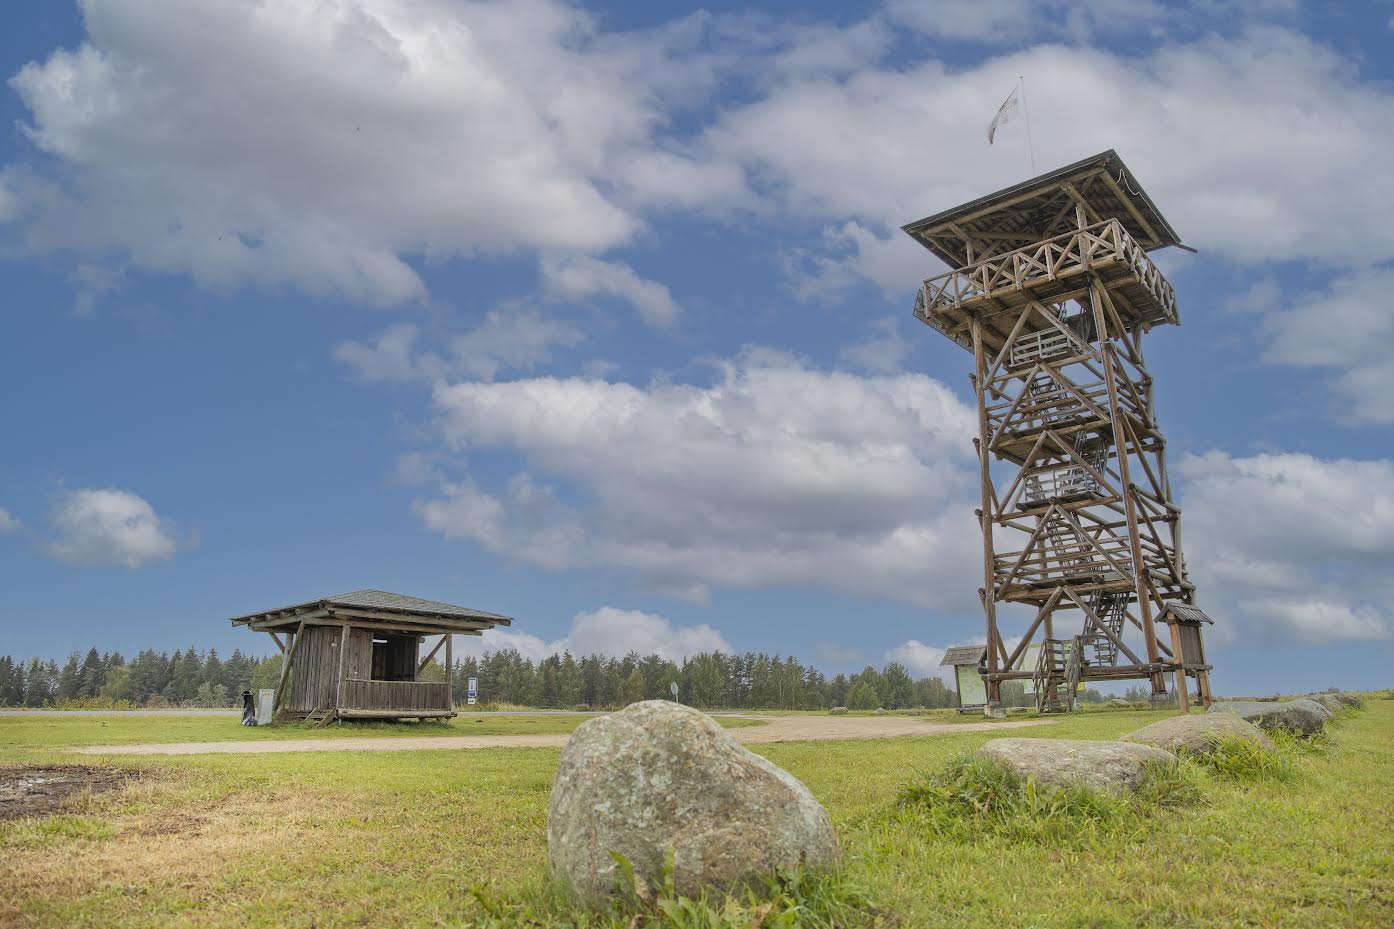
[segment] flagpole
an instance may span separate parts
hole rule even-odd
[[[1031,127],[1029,114],[1024,87],[1024,75],[1019,75],[1019,92],[1021,104],[1025,120],[1028,139],[1028,151],[1030,159],[1031,171],[1033,177],[1036,173],[1036,168],[1034,158],[1034,149],[1032,141]]]

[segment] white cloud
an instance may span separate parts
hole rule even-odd
[[[0,535],[9,534],[17,531],[22,527],[22,523],[18,518],[13,516],[7,509],[0,507]]]
[[[437,496],[417,502],[417,510],[427,525],[448,538],[471,540],[487,548],[548,567],[616,566],[630,570],[652,588],[700,601],[710,585],[753,587],[805,584],[933,605],[961,604],[972,595],[960,579],[973,570],[973,550],[961,541],[976,534],[970,501],[974,484],[969,462],[974,415],[941,384],[918,374],[869,377],[815,370],[787,355],[755,350],[719,365],[715,382],[705,386],[657,382],[646,387],[577,378],[443,385],[434,392],[442,438],[458,454],[474,449],[511,449],[525,466],[498,490],[480,486],[476,478],[442,485]]]
[[[1394,462],[1387,460],[1320,459],[1302,454],[1263,454],[1241,459],[1214,452],[1182,459],[1178,471],[1184,478],[1182,536],[1190,571],[1197,582],[1202,605],[1212,604],[1220,635],[1233,637],[1238,625],[1253,638],[1320,640],[1394,637],[1394,581],[1386,568],[1394,557]]]
[[[841,355],[844,360],[859,368],[876,373],[886,374],[902,370],[904,361],[911,349],[909,341],[899,332],[899,320],[895,317],[886,317],[872,321],[869,325],[871,333],[867,339],[850,345],[842,350]]]
[[[945,676],[945,669],[938,664],[943,659],[946,649],[928,645],[918,640],[912,639],[885,651],[885,661],[890,662],[897,662],[903,665],[916,677],[924,677],[934,675]]]
[[[1394,424],[1394,316],[1389,307],[1389,294],[1394,291],[1394,268],[1382,267],[1339,276],[1323,290],[1296,295],[1289,306],[1278,307],[1263,321],[1270,340],[1264,359],[1270,363],[1319,368],[1333,371],[1339,418],[1351,424]]]
[[[579,300],[599,296],[619,298],[630,304],[645,323],[657,327],[668,327],[677,320],[681,310],[665,285],[640,277],[628,264],[581,256],[565,258],[548,258],[543,260],[541,267],[546,287],[554,297]]]
[[[595,611],[578,614],[573,620],[570,633],[567,639],[568,647],[576,654],[622,655],[634,651],[644,654],[657,654],[671,660],[679,660],[698,653],[715,651],[732,652],[731,644],[716,630],[706,624],[689,627],[676,627],[662,616],[635,610],[622,610],[610,607],[603,607]]]
[[[352,368],[357,377],[366,381],[435,381],[450,375],[463,375],[488,379],[507,369],[527,370],[549,362],[555,348],[573,347],[583,340],[582,330],[565,321],[548,319],[535,311],[516,306],[492,310],[476,328],[463,333],[429,340],[436,350],[417,350],[421,332],[417,325],[410,323],[399,324],[384,331],[372,345],[346,340],[334,348],[335,357]]]
[[[663,82],[691,77],[695,66],[673,61],[665,70],[662,32],[632,39],[600,35],[587,12],[555,0],[460,4],[435,0],[283,0],[255,5],[233,0],[83,0],[86,42],[25,66],[10,82],[30,112],[28,139],[58,164],[54,181],[8,172],[0,205],[5,215],[29,217],[25,234],[33,249],[72,249],[107,254],[143,269],[186,274],[205,284],[287,285],[376,304],[422,298],[425,286],[405,256],[469,255],[526,248],[592,251],[624,244],[641,222],[602,190],[609,170],[631,150],[648,151],[654,127],[665,118],[659,97]],[[667,76],[645,78],[645,67]]]
[[[1354,267],[1394,256],[1394,227],[1383,221],[1385,206],[1394,196],[1394,173],[1380,168],[1394,143],[1394,92],[1361,81],[1355,65],[1329,48],[1288,30],[1259,26],[1228,37],[1210,33],[1192,41],[1167,41],[1141,54],[1116,55],[1099,49],[1041,45],[961,68],[934,59],[864,68],[838,79],[787,80],[745,105],[721,111],[701,139],[705,157],[744,164],[753,190],[791,216],[834,223],[848,231],[840,248],[830,247],[827,263],[806,262],[823,273],[855,270],[889,290],[904,291],[932,270],[933,259],[924,253],[918,272],[890,252],[903,223],[1020,180],[1028,171],[1024,136],[1005,133],[990,150],[984,137],[985,126],[1021,73],[1029,75],[1031,116],[1038,166],[1044,170],[1115,146],[1188,243],[1242,264],[1291,259]],[[994,16],[999,4],[972,4]]]
[[[110,565],[134,569],[149,561],[170,558],[176,550],[176,542],[165,522],[158,517],[149,503],[134,493],[117,489],[82,489],[69,492],[62,497],[50,515],[55,534],[46,547],[49,554],[58,559],[79,564]]]
[[[633,651],[643,655],[655,654],[676,662],[699,653],[717,651],[731,653],[734,649],[721,633],[708,625],[680,626],[657,614],[605,606],[593,611],[578,613],[573,617],[568,635],[549,643],[535,635],[498,629],[487,631],[481,637],[463,637],[466,653],[478,655],[511,647],[534,661],[567,651],[574,656],[597,655],[620,657]]]
[[[344,341],[334,348],[335,358],[351,367],[359,379],[366,381],[404,381],[416,379],[423,375],[414,352],[418,329],[415,324],[403,323],[394,326],[383,332],[373,344],[367,345],[352,341]]]

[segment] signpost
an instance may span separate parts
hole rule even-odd
[[[467,681],[467,705],[477,705],[477,677],[469,677]]]
[[[275,693],[275,689],[258,689],[256,720],[258,726],[270,725],[272,721]]]

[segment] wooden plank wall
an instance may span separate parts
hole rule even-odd
[[[331,707],[335,698],[338,670],[337,638],[339,634],[339,626],[305,626],[304,639],[292,670],[291,690],[288,711],[294,714],[303,714]]]

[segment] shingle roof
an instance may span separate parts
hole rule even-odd
[[[941,666],[978,665],[984,656],[986,649],[984,645],[955,646],[946,649],[944,656],[940,663]]]
[[[1163,620],[1168,613],[1185,622],[1202,622],[1213,624],[1213,620],[1199,608],[1194,606],[1177,602],[1168,602],[1164,608]]]
[[[374,589],[364,589],[232,618],[233,623],[246,622],[268,614],[302,610],[313,607],[357,609],[411,615],[458,619],[476,620],[496,625],[511,625],[510,617],[437,601],[433,601]]]

